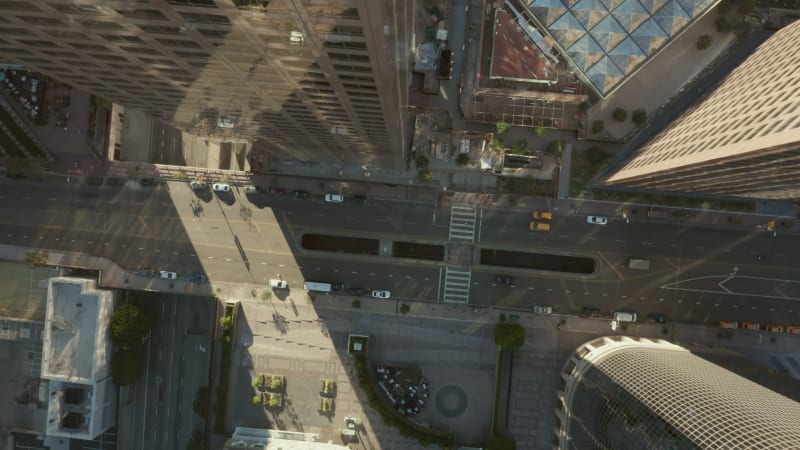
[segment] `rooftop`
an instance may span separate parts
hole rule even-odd
[[[495,12],[494,31],[492,46],[492,57],[490,73],[491,78],[509,79],[519,81],[553,84],[559,79],[556,66],[542,50],[551,48],[546,39],[537,31],[531,27],[526,32],[515,19],[514,15],[504,10],[500,9]]]
[[[709,11],[720,0],[533,0],[526,5],[534,17],[549,33],[564,53],[602,96],[608,96],[650,58],[697,19]]]

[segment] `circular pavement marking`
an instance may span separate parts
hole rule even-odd
[[[467,395],[463,389],[455,385],[447,385],[439,390],[436,394],[435,401],[436,408],[444,417],[452,418],[460,416],[465,410],[468,404]]]

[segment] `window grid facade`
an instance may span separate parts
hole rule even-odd
[[[684,191],[757,198],[800,198],[800,161],[796,154],[800,146],[800,75],[800,59],[794,49],[800,47],[800,21],[796,21],[772,36],[722,82],[707,98],[684,114],[649,142],[607,180],[607,184],[658,190]]]
[[[402,132],[407,98],[409,49],[396,47],[391,41],[411,42],[415,3],[409,0],[273,0],[269,2],[242,0],[152,0],[144,2],[109,1],[90,4],[76,0],[0,1],[0,52],[11,62],[21,64],[128,106],[143,109],[155,117],[201,134],[255,138],[269,143],[291,158],[332,162],[349,162],[391,168],[402,168],[403,152],[407,151]],[[364,122],[351,98],[374,97],[378,111],[371,111],[370,118],[381,117],[382,133],[373,133],[374,121]],[[236,124],[233,130],[216,128],[216,117],[232,117]],[[314,101],[336,102],[337,109],[321,109]],[[303,142],[284,133],[288,122]],[[347,135],[331,134],[331,127],[347,128]],[[288,108],[296,101],[306,108],[300,113]],[[148,103],[147,98],[158,98],[160,103]]]

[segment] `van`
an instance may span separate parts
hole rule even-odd
[[[637,313],[617,311],[619,312],[614,312],[613,316],[613,320],[619,322],[636,322],[637,318]]]
[[[277,279],[270,279],[269,282],[269,286],[274,289],[286,289],[288,288],[288,284],[285,280]]]

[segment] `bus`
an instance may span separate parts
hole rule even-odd
[[[329,283],[306,281],[304,284],[304,289],[308,291],[320,292],[329,293],[333,290],[333,284]]]

